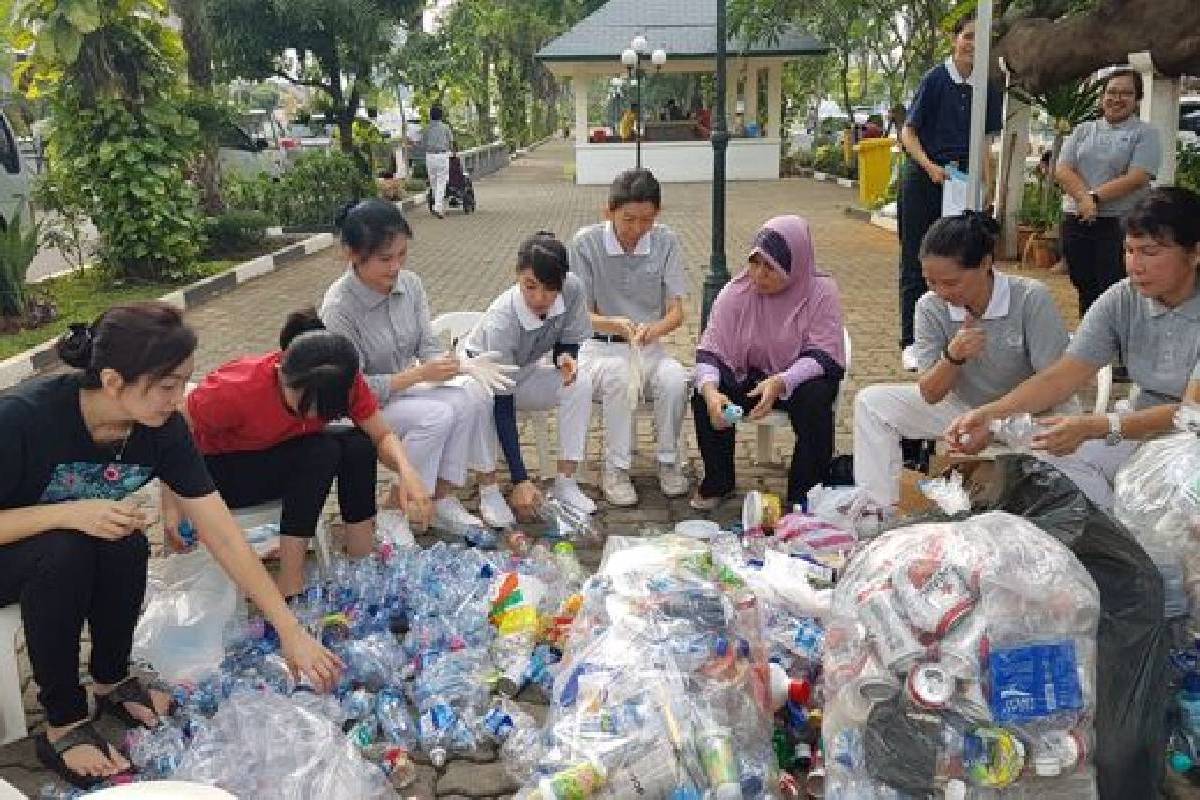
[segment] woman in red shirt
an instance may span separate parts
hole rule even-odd
[[[374,545],[377,457],[400,476],[394,495],[411,522],[420,528],[428,524],[432,508],[424,483],[407,458],[404,447],[380,415],[378,405],[359,371],[357,351],[348,339],[325,329],[312,308],[290,314],[280,335],[280,350],[233,360],[212,371],[188,396],[186,415],[217,489],[230,507],[236,509],[282,498],[279,587],[286,597],[302,591],[304,556],[336,477],[340,511],[345,524],[346,553],[355,558],[370,553]],[[164,525],[177,546],[182,544],[177,533],[180,516],[169,490],[163,490]],[[343,431],[329,431],[328,422],[348,416],[356,427]]]

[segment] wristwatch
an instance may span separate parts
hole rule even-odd
[[[962,366],[966,363],[966,359],[956,359],[951,355],[947,345],[944,346],[942,353],[942,357],[951,364],[957,366]]]
[[[1101,200],[1100,196],[1097,191],[1093,190],[1088,193],[1094,203],[1098,206],[1101,204]]]
[[[1111,412],[1106,414],[1109,424],[1109,431],[1105,438],[1105,443],[1109,446],[1115,446],[1121,443],[1124,438],[1121,428],[1122,427],[1121,416],[1117,413]]]

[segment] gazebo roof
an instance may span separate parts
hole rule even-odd
[[[716,0],[610,0],[606,4],[541,49],[534,57],[546,62],[608,61],[617,57],[636,34],[645,35],[651,49],[664,47],[672,58],[711,58],[715,56],[716,38]],[[760,41],[745,47],[743,42],[732,38],[727,42],[730,55],[771,58],[821,54],[830,50],[826,45],[795,26],[789,26],[775,42]]]

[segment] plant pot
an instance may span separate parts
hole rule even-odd
[[[1050,269],[1058,261],[1058,242],[1057,237],[1043,233],[1039,233],[1032,238],[1030,243],[1033,266],[1040,269]]]
[[[1040,232],[1036,226],[1025,224],[1019,224],[1017,228],[1017,253],[1021,255],[1023,261],[1031,238],[1036,234]]]

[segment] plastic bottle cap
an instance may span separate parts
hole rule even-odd
[[[799,705],[805,706],[810,702],[812,691],[811,683],[807,680],[802,678],[790,682],[788,689],[788,698],[793,702]]]
[[[962,781],[957,779],[953,779],[947,782],[944,792],[944,800],[965,800],[966,796],[966,784]]]

